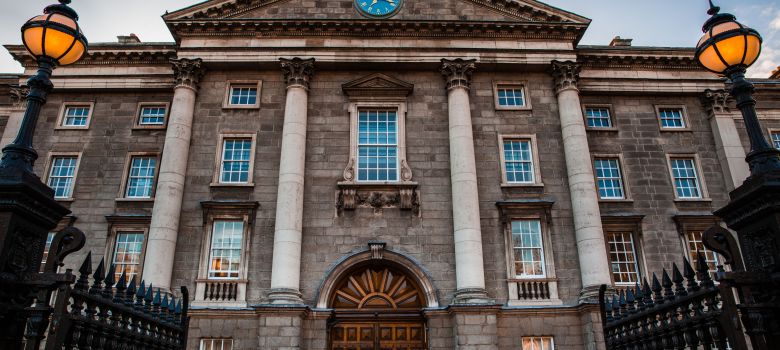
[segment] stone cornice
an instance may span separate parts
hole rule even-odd
[[[585,68],[638,69],[660,70],[702,70],[694,58],[694,49],[678,48],[604,48],[586,48],[577,50],[577,61]]]
[[[158,44],[137,45],[99,44],[92,44],[87,54],[79,61],[74,65],[153,65],[158,64],[163,65],[167,65],[170,60],[176,57],[177,44],[173,43],[160,43]],[[22,45],[6,45],[5,47],[14,59],[19,62],[25,67],[35,67],[36,63],[32,56],[30,56]]]
[[[538,39],[576,41],[584,34],[587,24],[571,23],[479,21],[458,22],[448,21],[372,20],[256,20],[179,20],[166,22],[177,41],[184,37],[222,36],[263,37],[316,37],[320,36],[339,37],[425,38],[471,38],[516,39]]]

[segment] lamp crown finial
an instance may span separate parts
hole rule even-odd
[[[709,0],[710,9],[709,9],[707,13],[712,16],[713,16],[719,13],[720,9],[720,7],[714,5],[713,1],[711,0]]]

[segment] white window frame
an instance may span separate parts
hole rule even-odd
[[[538,186],[543,186],[541,174],[541,168],[539,164],[538,145],[537,147],[536,135],[524,134],[508,134],[510,135],[498,134],[498,145],[500,162],[501,182],[502,186],[509,187]],[[512,140],[525,141],[529,141],[531,148],[533,182],[507,182],[506,164],[504,144],[505,141],[514,141]]]
[[[587,130],[608,131],[618,131],[616,124],[615,118],[613,114],[613,109],[612,105],[608,104],[583,104],[582,110],[585,126]],[[607,110],[609,119],[610,126],[608,127],[590,126],[588,123],[588,118],[587,111],[591,109]]]
[[[240,282],[246,282],[248,269],[250,240],[251,236],[252,222],[248,214],[231,213],[221,212],[214,215],[209,215],[206,225],[203,232],[203,248],[201,254],[199,274],[199,279],[212,281],[219,280],[224,280]],[[241,248],[241,255],[239,265],[238,278],[219,278],[209,277],[211,258],[211,248],[215,221],[241,221],[243,224],[243,232]]]
[[[244,253],[243,244],[246,228],[243,220],[235,220],[217,219],[213,221],[210,234],[210,242],[208,260],[207,278],[211,280],[238,280],[241,276],[241,272],[244,268],[242,265],[243,251]],[[239,264],[236,271],[230,270],[212,270],[212,264],[215,258],[214,255],[214,251],[218,249],[221,250],[228,250],[223,247],[219,248],[214,248],[214,236],[215,236],[218,223],[235,223],[240,224],[241,232],[241,243],[238,249],[239,251],[238,264]],[[216,276],[212,276],[212,274],[223,273],[223,272],[229,274],[235,273],[236,276],[228,276],[224,277]]]
[[[76,158],[76,164],[73,175],[73,179],[71,183],[70,192],[67,197],[55,197],[54,199],[58,201],[73,201],[76,186],[76,182],[78,178],[78,173],[80,165],[81,159],[81,152],[51,152],[48,157],[45,167],[45,177],[43,182],[48,186],[51,175],[52,168],[55,158],[66,157],[71,157]]]
[[[528,81],[494,81],[493,84],[494,106],[496,110],[530,110],[532,109],[528,86]],[[524,104],[515,106],[504,106],[499,104],[499,89],[507,89],[505,88],[518,89],[522,91]]]
[[[149,226],[148,223],[132,223],[124,222],[122,223],[111,224],[109,234],[109,238],[106,243],[106,252],[104,255],[106,258],[106,262],[113,263],[115,258],[115,252],[118,236],[123,233],[134,233],[143,234],[143,243],[140,258],[139,256],[138,272],[136,276],[136,283],[140,283],[144,269],[145,255],[147,251]],[[121,272],[119,272],[116,277],[117,281]]]
[[[249,187],[254,186],[254,168],[256,152],[256,143],[257,133],[224,132],[219,135],[218,140],[217,151],[215,157],[215,165],[214,174],[211,185],[213,187],[221,186],[228,187]],[[225,141],[232,139],[251,139],[251,147],[247,182],[222,182],[223,161]]]
[[[773,128],[769,128],[768,131],[769,141],[772,146],[778,149],[780,149],[780,147],[778,147],[778,143],[780,143],[780,129]],[[778,139],[779,140],[775,140],[775,135],[777,135]]]
[[[596,153],[591,155],[591,162],[593,167],[595,186],[596,184],[596,190],[599,200],[605,202],[633,201],[629,190],[629,180],[625,170],[623,154],[610,154]],[[622,198],[605,198],[601,196],[600,189],[598,182],[599,180],[595,162],[601,159],[613,159],[618,161],[618,169],[620,173],[620,180],[622,188],[623,196]]]
[[[660,130],[664,132],[669,131],[673,132],[678,131],[691,131],[690,126],[687,109],[685,105],[656,105],[655,107],[656,119]],[[661,111],[665,109],[679,109],[681,112],[681,117],[682,127],[664,127],[661,117]]]
[[[94,102],[63,102],[61,106],[55,128],[56,129],[84,130],[89,129],[92,119],[94,112]],[[86,117],[86,125],[65,125],[66,118],[65,114],[69,108],[81,108],[85,107],[89,109],[88,113]]]
[[[225,94],[222,107],[226,109],[256,109],[260,108],[262,87],[262,81],[258,80],[227,80]],[[255,104],[232,104],[231,99],[233,88],[243,88],[241,87],[256,88],[257,93]]]
[[[397,109],[393,108],[359,108],[358,111],[357,129],[358,138],[357,138],[355,170],[355,181],[361,183],[392,183],[399,182],[401,177],[401,165],[400,158],[398,155],[399,151],[398,140],[400,132],[398,130],[400,125],[398,122],[399,119]],[[395,120],[396,132],[396,141],[393,145],[389,143],[385,144],[361,144],[359,134],[360,136],[359,124],[360,126],[360,114],[364,112],[366,113],[377,112],[390,112],[395,113],[396,121]],[[360,147],[376,148],[380,148],[384,147],[389,148],[395,148],[396,152],[396,161],[394,165],[389,165],[387,169],[395,169],[395,179],[376,180],[364,179],[360,178],[361,167],[360,154]],[[371,168],[366,171],[371,171]],[[381,171],[381,169],[377,169],[376,170]]]
[[[679,154],[667,154],[666,157],[668,170],[674,195],[675,201],[711,201],[704,176],[701,166],[701,161],[698,155],[699,154],[681,153]],[[672,163],[672,159],[692,159],[694,163],[694,169],[700,194],[700,197],[680,197],[678,193],[673,170]]]
[[[153,201],[156,193],[156,188],[160,165],[160,154],[155,152],[129,152],[126,158],[124,168],[122,182],[120,187],[120,191],[116,200],[123,201]],[[154,158],[156,161],[156,165],[154,171],[154,176],[152,182],[151,197],[129,197],[127,194],[130,177],[130,172],[132,168],[132,160],[136,157],[145,157]]]
[[[386,184],[407,183],[411,182],[411,171],[408,167],[406,155],[406,116],[407,110],[405,102],[371,102],[358,101],[349,103],[350,123],[350,163],[346,169],[353,172],[353,177],[351,180],[347,179],[348,183],[372,184]],[[397,181],[358,181],[358,140],[359,132],[358,128],[359,114],[361,110],[378,110],[395,110],[397,118],[397,166],[398,176]],[[407,173],[409,174],[408,178],[404,178]]]
[[[641,248],[638,236],[635,231],[629,230],[605,230],[605,240],[610,271],[609,272],[614,285],[617,286],[635,286],[636,283],[641,283],[643,276],[644,276],[642,267],[642,257],[640,253]],[[632,251],[634,258],[633,264],[635,269],[636,281],[628,282],[619,282],[615,280],[615,273],[612,269],[612,264],[614,263],[611,258],[612,246],[609,236],[613,234],[618,234],[629,235],[633,251]],[[618,263],[628,263],[625,261],[621,261]]]
[[[555,350],[554,337],[552,336],[522,336],[521,339],[521,350]],[[544,345],[542,345],[542,348],[537,348],[533,342],[535,340],[541,340],[541,343],[544,344],[544,340],[549,340],[550,348],[544,348]],[[531,346],[527,347],[525,346],[527,341],[531,341]]]
[[[510,261],[511,269],[510,276],[515,279],[543,279],[548,277],[548,266],[549,262],[547,258],[547,251],[549,246],[548,239],[549,235],[546,231],[544,222],[540,218],[513,218],[508,224],[508,234],[510,257],[511,257]],[[514,243],[514,233],[513,229],[514,223],[524,221],[534,221],[538,222],[541,247],[541,259],[542,275],[518,275],[516,268],[517,258],[514,252],[515,248]]]
[[[43,252],[40,270],[42,272],[48,259],[48,255],[51,249],[51,246],[53,242],[53,240],[57,233],[56,231],[50,231],[52,232],[48,232],[44,247],[44,252]]]
[[[199,350],[232,350],[233,348],[234,342],[232,338],[201,338],[199,346]],[[218,349],[216,346],[215,342],[221,342]],[[207,342],[211,342],[211,345],[209,346],[206,345]],[[226,342],[230,343],[226,346]]]
[[[163,129],[167,128],[167,126],[170,114],[170,102],[142,102],[138,104],[137,110],[135,116],[134,129]],[[165,108],[165,112],[163,118],[163,124],[145,124],[141,122],[142,116],[141,114],[144,108],[154,108],[159,107]]]

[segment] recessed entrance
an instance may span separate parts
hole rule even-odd
[[[424,295],[414,279],[396,268],[379,263],[355,268],[345,274],[337,283],[328,305],[335,310],[330,329],[330,349],[337,350],[421,350],[426,349],[426,332],[425,321],[422,315],[422,309],[425,305]]]

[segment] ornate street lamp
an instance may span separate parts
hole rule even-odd
[[[780,169],[780,152],[771,146],[763,135],[755,109],[756,102],[752,96],[754,85],[745,79],[746,70],[757,60],[761,52],[762,39],[759,33],[755,30],[737,22],[734,14],[720,13],[720,8],[714,5],[710,0],[710,8],[708,12],[712,17],[706,21],[703,27],[704,34],[697,45],[695,58],[704,68],[715,73],[726,76],[733,83],[730,92],[735,99],[737,107],[741,110],[751,145],[751,150],[746,158],[750,166],[752,176],[768,173],[772,170]]]

